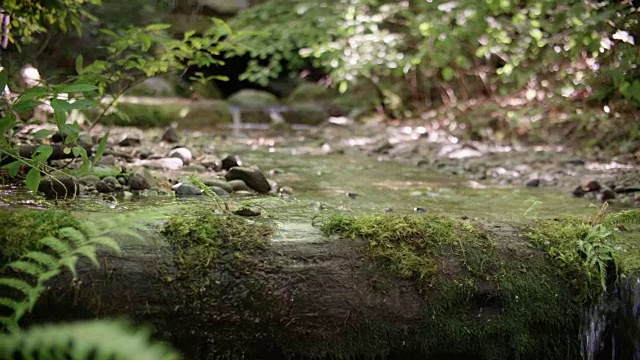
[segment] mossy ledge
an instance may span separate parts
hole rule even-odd
[[[199,208],[173,215],[146,238],[147,245],[125,248],[121,256],[102,254],[102,270],[81,266],[77,274],[82,283],[70,293],[68,278],[56,281],[38,306],[34,321],[50,318],[52,313],[61,318],[126,316],[142,323],[153,325],[156,335],[178,347],[188,359],[537,359],[579,359],[579,330],[585,309],[594,299],[585,293],[603,291],[599,280],[588,281],[587,273],[572,270],[544,244],[567,241],[566,253],[578,252],[577,241],[586,239],[583,232],[560,231],[547,225],[557,223],[564,229],[577,222],[589,232],[599,224],[613,230],[613,222],[586,220],[542,221],[527,225],[485,224],[443,216],[419,215],[375,215],[353,216],[339,212],[316,222],[327,236],[312,235],[310,241],[271,241],[275,226],[268,219],[248,220],[214,208]],[[639,256],[631,251],[616,258],[621,272],[632,268],[624,256]]]

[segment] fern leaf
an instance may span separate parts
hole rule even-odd
[[[58,275],[60,272],[59,268],[57,268],[43,273],[39,275],[38,280],[41,283],[43,283]]]
[[[76,267],[78,259],[78,257],[76,256],[69,256],[64,258],[60,259],[59,264],[62,266],[67,267],[74,277],[77,277]]]
[[[606,225],[629,224],[640,225],[640,209],[632,209],[630,210],[625,210],[617,213],[613,213],[606,216],[603,222]]]
[[[180,357],[173,351],[161,344],[152,342],[148,331],[135,330],[124,323],[109,321],[90,321],[67,324],[57,324],[36,326],[26,331],[20,331],[0,336],[0,353],[6,354],[19,353],[23,355],[32,354],[34,358],[51,358],[51,354],[61,354],[60,358],[83,359],[89,358],[91,353],[95,359],[126,359],[147,360],[176,360]]]
[[[39,241],[53,250],[62,258],[72,252],[70,246],[59,239],[54,237],[50,236],[44,238]]]
[[[44,266],[49,269],[52,269],[58,267],[58,260],[54,256],[41,252],[33,251],[23,255],[23,257],[34,261]]]
[[[87,245],[78,248],[74,250],[74,254],[77,254],[82,255],[90,259],[93,264],[97,267],[99,267],[99,263],[97,258],[95,246]]]
[[[90,238],[89,243],[96,245],[102,245],[111,249],[117,252],[120,252],[120,248],[118,244],[113,238],[105,236],[98,236],[100,237]]]
[[[19,302],[13,299],[4,297],[0,297],[0,306],[2,306],[10,309],[14,311],[16,311],[21,306],[21,302]]]
[[[42,265],[33,262],[18,260],[8,264],[7,266],[12,269],[16,271],[22,272],[36,277],[47,269],[43,269]]]
[[[79,247],[85,244],[87,241],[84,234],[79,230],[73,227],[66,227],[58,230],[58,236],[63,239],[66,240],[75,247]]]
[[[78,225],[80,231],[88,238],[94,237],[99,235],[100,229],[94,222],[84,221]]]
[[[5,328],[11,332],[15,332],[19,329],[19,325],[14,317],[0,316],[0,324]],[[4,353],[0,347],[0,354],[4,354]]]
[[[33,286],[25,281],[15,278],[4,277],[0,279],[0,284],[5,286],[16,290],[23,293],[28,297],[33,296],[35,292],[37,297],[37,289]]]

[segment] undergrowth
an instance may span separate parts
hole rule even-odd
[[[0,211],[0,217],[3,225],[0,229],[0,253],[2,257],[0,272],[0,353],[3,359],[88,359],[92,358],[111,359],[177,359],[178,355],[163,345],[151,343],[146,330],[135,330],[121,322],[103,321],[82,322],[67,324],[37,325],[25,330],[20,327],[20,321],[24,315],[32,310],[52,279],[66,269],[76,278],[76,264],[83,258],[90,260],[95,266],[99,266],[98,251],[102,249],[119,252],[119,246],[112,237],[115,233],[138,237],[137,233],[130,230],[134,220],[124,215],[111,218],[91,221],[78,221],[68,213],[58,211],[24,210]]]

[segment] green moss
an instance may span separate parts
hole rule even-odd
[[[478,224],[440,216],[400,216],[394,215],[353,217],[335,213],[323,222],[322,229],[325,234],[337,234],[346,238],[363,238],[367,244],[364,250],[370,260],[396,276],[413,279],[425,301],[423,323],[416,339],[426,356],[489,359],[558,359],[577,358],[579,352],[578,335],[583,303],[574,288],[567,285],[567,278],[559,274],[553,260],[542,253],[528,248],[526,240],[518,238],[496,241],[488,231]]]
[[[176,247],[176,262],[183,275],[191,276],[201,273],[207,273],[217,265],[221,264],[235,271],[243,272],[248,270],[252,256],[266,249],[269,239],[273,232],[272,227],[266,223],[252,222],[241,217],[226,213],[217,213],[212,209],[200,209],[181,214],[172,216],[165,225],[163,231],[170,243]]]
[[[16,210],[0,211],[0,254],[0,263],[5,264],[16,259],[20,256],[31,250],[40,250],[43,246],[38,242],[43,238],[49,236],[57,236],[58,230],[67,227],[76,227],[80,224],[69,213],[51,210],[28,210]]]

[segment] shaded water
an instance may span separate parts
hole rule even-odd
[[[583,360],[640,360],[640,278],[633,277],[620,280],[608,294],[604,294],[598,303],[587,312],[585,323],[581,332],[581,352]]]

